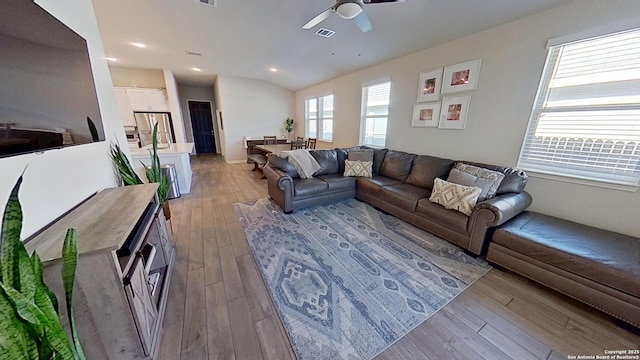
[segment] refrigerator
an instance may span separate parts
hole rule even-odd
[[[135,112],[134,115],[141,148],[152,144],[152,131],[155,124],[158,123],[158,144],[167,144],[174,143],[174,133],[170,113],[166,112]]]

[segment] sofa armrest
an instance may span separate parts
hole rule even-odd
[[[468,250],[480,256],[488,239],[488,230],[493,227],[499,226],[523,211],[531,204],[532,200],[531,196],[526,192],[523,191],[519,193],[506,193],[476,204],[469,219],[468,230],[470,236],[470,240]]]
[[[293,209],[294,186],[292,177],[268,164],[263,167],[263,173],[267,180],[268,190],[269,195],[274,202],[279,205],[282,210],[286,213],[290,213]]]
[[[276,184],[279,189],[284,191],[289,185],[293,186],[293,179],[288,175],[282,171],[267,164],[263,169],[263,173],[269,182]]]

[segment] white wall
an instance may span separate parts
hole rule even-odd
[[[104,51],[91,1],[83,0],[37,0],[40,5],[87,40],[98,99],[105,128],[106,142],[83,145],[56,150],[47,151],[42,154],[32,154],[0,159],[0,208],[4,207],[10,191],[20,174],[25,171],[23,184],[20,194],[24,215],[23,238],[29,236],[92,194],[102,189],[115,186],[116,184],[108,151],[110,141],[118,141],[123,145],[126,141],[108,67],[104,58]]]
[[[276,135],[281,138],[287,133],[284,129],[286,117],[291,117],[294,111],[294,93],[289,90],[265,81],[223,76],[218,76],[216,83],[216,95],[219,100],[217,104],[219,109],[222,113],[224,128],[221,132],[224,138],[223,143],[225,147],[223,154],[226,162],[238,162],[246,159],[246,151],[243,147],[243,137],[261,138],[266,135]]]
[[[218,123],[216,120],[217,115],[216,112],[216,105],[213,87],[205,87],[195,86],[179,85],[178,89],[180,98],[180,102],[185,126],[185,134],[188,142],[193,142],[193,133],[189,110],[188,101],[193,101],[210,102],[211,104],[215,144],[217,153],[220,153],[220,141]]]
[[[578,33],[611,23],[634,22],[640,27],[640,2],[633,0],[608,1],[582,0],[557,8],[384,63],[296,92],[296,119],[304,119],[304,99],[334,92],[335,123],[333,147],[357,145],[359,134],[361,84],[390,78],[392,82],[387,144],[387,148],[425,154],[515,167],[546,56],[545,46],[548,39]],[[630,192],[577,184],[531,176],[526,190],[532,194],[534,200],[530,210],[548,214],[640,237],[640,223],[638,219],[638,206],[640,202],[640,192]],[[425,71],[482,57],[482,66],[477,90],[473,92],[466,130],[441,130],[433,128],[414,128],[410,126],[413,106],[416,102],[419,73]]]
[[[173,73],[169,69],[164,69],[163,72],[165,80],[169,108],[170,110],[176,138],[175,143],[183,143],[187,141],[185,130],[185,122],[182,116],[181,104],[179,100],[178,85]]]
[[[109,67],[113,84],[115,87],[126,87],[157,88],[166,88],[163,70],[159,69],[126,68],[110,65]]]

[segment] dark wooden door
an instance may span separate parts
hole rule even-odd
[[[199,154],[206,153],[213,153],[216,151],[211,108],[211,104],[207,102],[189,101],[188,103],[196,152]]]

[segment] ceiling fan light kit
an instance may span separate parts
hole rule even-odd
[[[363,9],[358,3],[354,2],[344,2],[336,6],[336,13],[344,19],[349,20],[354,18],[361,13]]]
[[[326,10],[316,16],[304,25],[303,24],[303,29],[311,29],[326,19],[334,12],[343,19],[348,20],[353,19],[357,26],[362,32],[366,32],[372,29],[371,24],[363,8],[363,5],[368,4],[373,4],[399,2],[404,2],[404,0],[336,0],[335,4]]]

